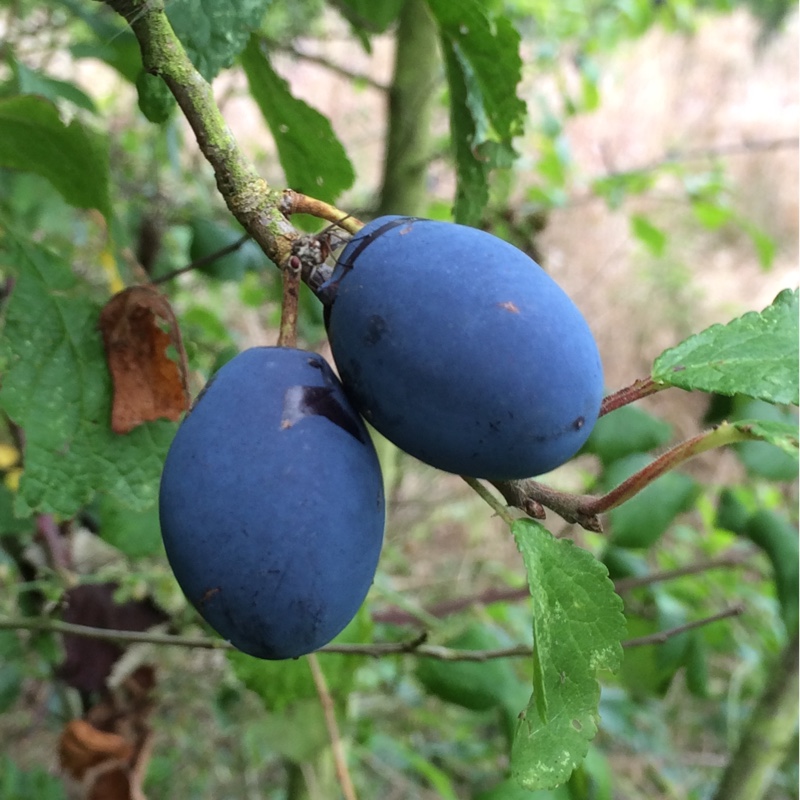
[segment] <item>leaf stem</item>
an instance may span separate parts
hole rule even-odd
[[[638,379],[632,384],[622,388],[603,399],[599,415],[601,417],[619,408],[656,393],[670,387],[665,384],[658,384],[648,377],[644,379]]]
[[[498,501],[492,493],[482,484],[477,479],[465,476],[461,476],[463,480],[482,498],[509,527],[513,524],[514,520],[504,505]]]

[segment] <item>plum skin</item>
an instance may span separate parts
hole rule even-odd
[[[222,636],[246,654],[265,659],[293,658],[313,651],[332,640],[355,616],[373,582],[383,539],[385,508],[381,468],[364,423],[351,407],[337,378],[321,356],[293,349],[260,347],[242,352],[216,372],[176,434],[166,459],[160,486],[159,507],[162,535],[169,563],[183,592],[201,615]]]
[[[603,394],[603,373],[597,346],[584,317],[563,290],[528,255],[491,234],[461,225],[409,217],[385,216],[372,221],[348,242],[329,281],[321,289],[332,352],[343,384],[356,409],[383,435],[406,452],[441,470],[477,478],[508,480],[544,474],[566,462],[580,449],[597,419]]]

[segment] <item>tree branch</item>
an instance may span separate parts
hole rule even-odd
[[[158,633],[115,630],[80,625],[44,617],[26,617],[22,618],[0,618],[0,630],[22,630],[66,634],[120,643],[145,643],[158,645],[220,650],[235,650],[234,646],[222,638],[194,637]],[[407,641],[367,644],[330,644],[318,649],[317,653],[367,656],[375,658],[407,654],[444,661],[456,662],[460,661],[481,662],[503,658],[527,657],[532,655],[533,649],[527,645],[518,645],[505,648],[485,650],[464,650],[426,643],[427,633],[423,633]],[[622,646],[626,648],[661,643],[680,633],[742,613],[745,608],[741,605],[737,605],[718,614],[645,637],[623,641]]]
[[[125,18],[139,42],[145,70],[163,78],[192,128],[201,151],[214,170],[217,186],[231,212],[275,264],[282,265],[291,250],[291,243],[299,235],[279,210],[282,192],[270,188],[241,150],[216,105],[211,88],[194,67],[168,21],[164,9],[164,0],[106,0],[107,4]]]

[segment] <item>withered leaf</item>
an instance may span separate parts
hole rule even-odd
[[[99,323],[104,342],[107,362],[113,383],[113,400],[111,426],[115,433],[124,434],[143,423],[163,418],[175,421],[189,408],[190,400],[187,384],[186,357],[176,319],[167,299],[152,286],[141,285],[130,287],[114,295],[102,310]],[[177,363],[167,355],[167,349],[172,344],[178,356]]]
[[[113,583],[79,585],[68,590],[64,596],[65,607],[61,618],[66,622],[111,630],[143,631],[167,620],[167,615],[148,600],[116,603],[112,597],[117,586]],[[106,688],[106,682],[114,664],[122,654],[122,649],[112,642],[65,634],[63,638],[66,657],[64,661],[57,669],[57,675],[70,686],[84,693],[101,692]]]
[[[78,780],[82,780],[87,770],[109,760],[127,760],[133,755],[133,746],[118,734],[99,730],[84,719],[74,719],[69,721],[62,732],[59,742],[59,761],[62,769]]]

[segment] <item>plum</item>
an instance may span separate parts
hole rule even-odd
[[[585,319],[564,291],[525,253],[491,234],[462,225],[410,217],[386,216],[374,220],[353,237],[340,256],[331,277],[320,289],[333,356],[342,382],[355,408],[384,436],[406,452],[439,469],[478,478],[506,480],[546,473],[570,459],[586,440],[598,416],[603,390],[603,373],[597,346]]]
[[[164,465],[160,488],[159,509],[162,534],[169,563],[182,590],[206,622],[241,651],[266,660],[292,658],[314,651],[334,638],[357,613],[373,581],[383,540],[385,505],[380,465],[366,426],[352,407],[330,366],[318,355],[290,348],[258,347],[241,352],[221,368],[206,386],[175,436]]]

